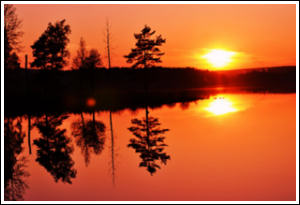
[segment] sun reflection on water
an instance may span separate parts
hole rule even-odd
[[[210,102],[208,106],[204,108],[207,111],[213,114],[214,115],[223,115],[228,113],[237,112],[238,110],[234,105],[232,101],[230,99],[219,96],[215,97],[214,98],[211,102]]]

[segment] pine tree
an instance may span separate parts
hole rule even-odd
[[[162,44],[166,42],[167,41],[161,37],[163,36],[159,35],[154,38],[151,37],[155,34],[155,31],[151,31],[151,29],[149,26],[145,25],[141,32],[142,33],[134,34],[135,39],[137,40],[136,44],[136,48],[131,49],[131,52],[123,57],[127,58],[127,63],[135,63],[131,66],[134,68],[150,68],[152,67],[156,64],[154,63],[158,63],[162,62],[160,58],[165,54],[161,52],[159,48]]]

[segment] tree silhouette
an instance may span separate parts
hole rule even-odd
[[[114,150],[115,142],[113,128],[112,114],[112,110],[109,110],[110,121],[110,125],[111,143],[111,164],[112,178],[112,182],[114,186],[115,184],[115,148]],[[110,25],[108,18],[106,21],[105,38],[105,40],[104,41],[106,45],[107,57],[108,65],[108,69],[111,69],[111,45],[112,35],[110,30],[111,24]]]
[[[9,179],[5,188],[4,195],[5,200],[10,201],[23,200],[23,196],[25,192],[25,191],[28,187],[27,183],[24,181],[24,177],[28,177],[29,175],[29,173],[25,170],[27,161],[25,157],[22,157],[16,162],[11,171],[12,175],[10,179]]]
[[[85,75],[81,75],[79,83],[82,85],[82,83],[87,81],[84,79],[88,78],[91,91],[93,98],[95,97],[95,69],[99,68],[102,64],[102,61],[99,53],[96,49],[92,49],[88,51],[86,50],[86,46],[85,42],[83,38],[81,38],[80,41],[80,46],[78,52],[77,50],[77,55],[73,60],[73,64],[72,69],[75,70],[75,69],[83,71],[89,71],[87,72],[81,73]]]
[[[165,146],[168,146],[163,142],[165,138],[163,135],[166,132],[170,130],[166,129],[159,129],[160,122],[159,124],[158,118],[149,117],[148,107],[146,104],[146,115],[145,119],[140,120],[138,119],[134,119],[131,121],[133,125],[132,127],[128,128],[135,136],[137,138],[131,138],[128,147],[134,148],[137,153],[140,153],[140,157],[143,161],[138,165],[141,167],[147,167],[147,171],[152,175],[156,170],[156,169],[161,167],[157,163],[157,161],[161,161],[165,165],[170,156],[163,152]],[[128,63],[135,63],[131,66],[134,68],[143,68],[145,69],[153,67],[157,63],[161,63],[161,56],[165,54],[160,51],[159,46],[160,46],[167,41],[160,35],[153,39],[152,37],[155,33],[149,26],[145,25],[140,34],[134,34],[135,39],[137,40],[136,44],[136,48],[133,48],[129,54],[124,56],[127,60]],[[147,103],[148,95],[148,81],[146,73],[144,73],[145,99]]]
[[[28,144],[29,153],[31,156],[32,151],[31,153],[31,132],[32,128],[31,123],[31,115],[28,111],[27,115],[28,125],[28,131],[27,129],[28,134],[27,132]]]
[[[89,51],[87,51],[86,46],[86,44],[83,38],[81,38],[79,48],[77,52],[77,56],[73,59],[73,64],[72,68],[73,70],[77,69],[82,70],[95,69],[102,65],[102,62],[101,57],[99,53],[96,49],[92,49]]]
[[[36,161],[40,163],[54,178],[56,182],[60,180],[63,182],[72,183],[71,179],[76,177],[77,171],[73,168],[74,162],[70,156],[73,151],[73,148],[70,144],[71,140],[65,136],[66,129],[61,129],[57,127],[63,123],[61,122],[69,117],[65,115],[57,116],[52,116],[48,117],[46,114],[45,120],[37,121],[35,124],[42,136],[39,140],[34,140],[34,144],[39,148],[37,152],[37,157]]]
[[[20,31],[21,25],[21,20],[19,20],[16,14],[16,8],[11,4],[5,4],[4,7],[4,67],[7,68],[16,68],[17,62],[18,64],[18,58],[16,58],[16,53],[11,54],[11,52],[20,50],[21,46],[20,45],[20,40],[19,40],[23,33],[24,32]]]
[[[134,68],[148,68],[153,67],[156,63],[160,63],[161,61],[160,57],[165,54],[160,51],[159,46],[160,46],[167,41],[161,37],[163,36],[159,35],[154,39],[150,38],[154,35],[155,31],[151,31],[151,29],[149,26],[145,25],[141,32],[142,33],[134,34],[135,39],[137,40],[136,44],[136,48],[131,49],[131,52],[127,55],[123,56],[128,59],[127,60],[128,63],[135,63],[131,66]]]
[[[14,52],[10,54],[7,60],[6,68],[11,69],[19,69],[20,67],[19,58],[17,54],[15,53],[17,52]]]
[[[157,164],[157,160],[162,162],[160,163],[167,164],[167,160],[170,160],[170,156],[163,152],[165,146],[168,146],[164,143],[165,135],[164,137],[165,132],[169,131],[169,129],[162,129],[159,127],[160,125],[158,118],[148,117],[148,110],[146,107],[146,118],[140,120],[136,118],[131,121],[134,126],[128,127],[129,131],[133,133],[136,138],[131,138],[128,147],[132,147],[138,153],[140,153],[140,157],[143,161],[138,165],[141,167],[146,167],[148,172],[152,175],[156,170],[156,169],[161,167]]]
[[[106,46],[107,55],[108,65],[108,69],[112,68],[111,67],[111,47],[112,35],[110,30],[111,24],[110,24],[108,19],[106,19],[106,26],[104,35],[105,39],[104,37],[104,42]]]
[[[18,159],[18,155],[22,152],[23,148],[21,146],[24,140],[25,134],[22,130],[22,121],[20,117],[15,120],[10,118],[5,118],[4,127],[4,159],[4,200],[23,200],[23,195],[28,187],[24,180],[24,177],[28,177],[29,173],[25,169],[27,160],[26,162],[25,156]]]
[[[72,68],[73,70],[78,69],[86,69],[85,66],[86,65],[85,62],[88,55],[88,51],[86,49],[86,44],[83,38],[82,37],[80,38],[79,49],[77,51],[77,55],[73,60],[73,64]]]
[[[69,56],[69,52],[66,50],[66,46],[69,41],[68,35],[71,33],[70,26],[65,24],[65,20],[64,20],[54,23],[56,24],[49,23],[47,28],[44,32],[39,38],[31,47],[33,50],[34,61],[31,64],[32,67],[36,67],[48,70],[61,70],[67,63],[65,58]]]
[[[112,168],[111,166],[112,176],[112,180],[114,186],[115,184],[115,149],[114,145],[115,147],[115,142],[113,128],[112,113],[111,109],[109,113],[110,115],[110,126],[111,142],[111,162]]]
[[[85,160],[86,165],[87,167],[90,161],[90,153],[93,152],[96,154],[100,154],[102,151],[104,147],[105,139],[104,132],[105,134],[105,126],[102,122],[98,121],[97,122],[93,116],[93,120],[88,120],[90,121],[85,122],[83,115],[83,113],[81,113],[81,120],[73,122],[72,125],[72,134],[76,139],[76,143],[80,148]]]
[[[99,50],[93,49],[92,48],[89,52],[89,56],[87,57],[86,62],[87,66],[86,67],[91,69],[95,69],[102,65],[102,59],[101,61],[100,55],[98,51]]]

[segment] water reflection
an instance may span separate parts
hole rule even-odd
[[[90,161],[90,153],[93,152],[97,155],[101,153],[104,147],[105,139],[105,125],[101,122],[96,120],[95,117],[95,113],[93,110],[93,120],[88,120],[87,123],[84,119],[83,113],[81,111],[81,120],[76,121],[72,123],[72,135],[76,138],[76,142],[77,146],[81,148],[81,151],[84,157],[85,163],[87,167]]]
[[[257,189],[256,183],[261,183],[260,193],[267,189],[279,199],[291,199],[292,195],[282,195],[284,189],[292,190],[294,182],[294,141],[295,131],[294,127],[295,97],[282,95],[233,95],[223,94],[207,99],[200,100],[196,103],[184,102],[161,107],[152,112],[153,105],[150,103],[142,109],[128,110],[115,114],[115,110],[107,112],[98,112],[96,108],[80,109],[76,112],[68,114],[52,114],[42,115],[31,112],[20,117],[12,118],[5,118],[5,175],[4,186],[5,200],[62,200],[73,200],[75,195],[80,200],[127,200],[136,199],[133,193],[138,193],[140,189],[149,189],[156,198],[167,200],[173,199],[175,191],[179,200],[185,199],[206,200],[216,199],[221,200],[228,200],[225,196],[236,193],[246,184],[252,189]],[[269,183],[279,178],[282,179],[280,188],[273,190]],[[39,195],[42,186],[49,190],[57,190],[57,193],[47,193],[42,196]],[[244,189],[241,194],[236,194],[237,199],[242,199],[248,192]],[[222,116],[231,116],[231,113],[237,113],[223,124]],[[87,190],[86,194],[78,195],[78,186]],[[208,186],[217,190],[216,198],[212,197],[211,190]],[[142,192],[139,199],[149,199],[149,195]],[[168,174],[159,173],[160,169],[166,168],[168,164]],[[30,148],[30,134],[32,143],[32,155],[27,154]],[[115,175],[117,175],[118,189],[111,189],[116,182]],[[182,139],[183,133],[192,138],[186,140]],[[29,162],[22,156],[34,157]],[[274,130],[275,125],[282,128],[282,131]],[[255,172],[259,178],[248,177]],[[283,121],[273,116],[280,116],[288,121]],[[253,146],[257,151],[257,156],[253,156]],[[172,138],[165,139],[169,134],[172,129]],[[219,117],[204,118],[208,114]],[[265,170],[276,170],[280,171],[266,173]],[[155,180],[149,180],[150,175],[155,175]],[[29,171],[33,177],[27,178]],[[173,149],[166,149],[167,144]],[[57,184],[53,181],[66,182]],[[269,147],[270,141],[275,144]],[[257,124],[257,116],[261,117]],[[283,162],[289,165],[283,167]],[[129,196],[124,198],[124,192]],[[277,151],[284,148],[284,152]],[[224,183],[217,183],[223,179]],[[27,189],[27,182],[31,189]],[[232,183],[231,188],[226,185]],[[168,161],[172,158],[173,164]],[[117,174],[115,170],[117,164]],[[73,186],[68,185],[72,182]],[[26,138],[28,134],[28,143]]]
[[[34,144],[38,147],[37,153],[37,157],[36,161],[40,163],[54,178],[56,182],[60,180],[63,182],[72,183],[71,179],[76,177],[77,171],[73,168],[74,162],[70,156],[73,151],[72,145],[70,144],[71,140],[65,135],[66,129],[60,129],[59,127],[65,119],[69,117],[66,115],[61,115],[59,116],[55,115],[51,116],[45,115],[45,119],[37,120],[35,124],[42,136],[39,140],[34,140]]]
[[[113,128],[112,113],[111,109],[109,112],[110,120],[110,125],[111,141],[111,166],[112,182],[115,187],[115,149],[114,145],[115,147],[115,142]]]
[[[147,116],[149,115],[148,107],[146,105],[146,117],[140,120],[140,119],[135,118],[131,120],[132,126],[128,128],[131,133],[135,136],[135,138],[131,138],[128,147],[132,147],[136,152],[141,154],[139,156],[142,160],[139,165],[141,167],[146,167],[148,171],[151,175],[156,172],[157,168],[162,168],[158,164],[158,160],[163,164],[167,165],[167,160],[170,160],[170,156],[163,152],[165,146],[168,146],[164,143],[165,135],[164,137],[165,132],[169,131],[169,129],[162,129],[159,127],[160,125],[158,118],[151,117]]]
[[[229,113],[235,112],[239,110],[234,106],[232,101],[228,98],[227,98],[220,96],[216,96],[218,97],[214,97],[213,101],[211,101],[208,107],[204,108],[207,111],[215,115],[223,115]]]
[[[10,118],[5,118],[4,127],[4,133],[5,137],[4,144],[5,153],[4,160],[4,185],[5,189],[4,194],[4,200],[23,200],[23,195],[28,187],[24,179],[24,178],[29,176],[29,173],[25,170],[26,166],[26,162],[27,162],[25,157],[19,157],[19,156],[23,149],[22,144],[24,140],[25,134],[22,129],[22,121],[20,117],[15,120]]]
[[[27,131],[28,130],[27,136],[28,140],[29,155],[30,154],[31,155],[32,154],[31,147],[31,132],[32,128],[31,123],[31,114],[29,113],[27,113],[28,127]]]

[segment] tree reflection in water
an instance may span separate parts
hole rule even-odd
[[[114,187],[115,185],[115,149],[114,145],[115,147],[115,142],[113,128],[112,113],[111,109],[109,112],[110,120],[110,126],[111,142],[111,165],[112,177],[112,181]]]
[[[4,129],[4,138],[5,136],[4,143],[4,199],[8,201],[15,200],[23,200],[23,195],[28,187],[24,180],[24,177],[28,177],[29,173],[25,170],[26,164],[26,158],[24,157],[17,159],[23,149],[21,146],[24,140],[25,134],[22,130],[22,122],[21,118],[17,118],[15,123],[15,120],[10,118],[5,118]]]
[[[105,126],[102,122],[95,120],[95,114],[93,111],[93,120],[88,120],[90,121],[85,122],[83,115],[83,113],[81,113],[81,120],[76,121],[72,123],[72,134],[76,139],[76,143],[81,149],[81,151],[84,157],[86,166],[88,166],[88,165],[90,161],[90,153],[93,152],[96,154],[100,154],[102,151],[104,147],[105,139]]]
[[[136,138],[131,138],[128,147],[132,147],[138,153],[140,153],[140,157],[142,160],[139,165],[141,167],[146,167],[148,172],[152,175],[160,167],[157,163],[159,160],[161,163],[166,165],[168,160],[170,159],[170,156],[163,152],[165,146],[168,146],[164,143],[165,135],[164,137],[165,132],[169,131],[169,129],[162,129],[159,127],[160,125],[158,118],[150,117],[148,115],[148,109],[146,106],[146,118],[141,120],[134,118],[131,122],[134,126],[128,127],[129,131],[133,133]]]
[[[42,136],[39,140],[34,140],[34,144],[38,147],[37,153],[37,157],[36,161],[40,163],[54,178],[56,182],[60,180],[63,182],[72,183],[71,179],[76,177],[77,171],[73,168],[74,162],[70,156],[73,151],[73,148],[70,144],[71,140],[65,135],[66,129],[60,129],[59,126],[63,123],[61,122],[69,117],[65,115],[55,116],[49,116],[45,115],[45,120],[37,121],[35,124]]]

